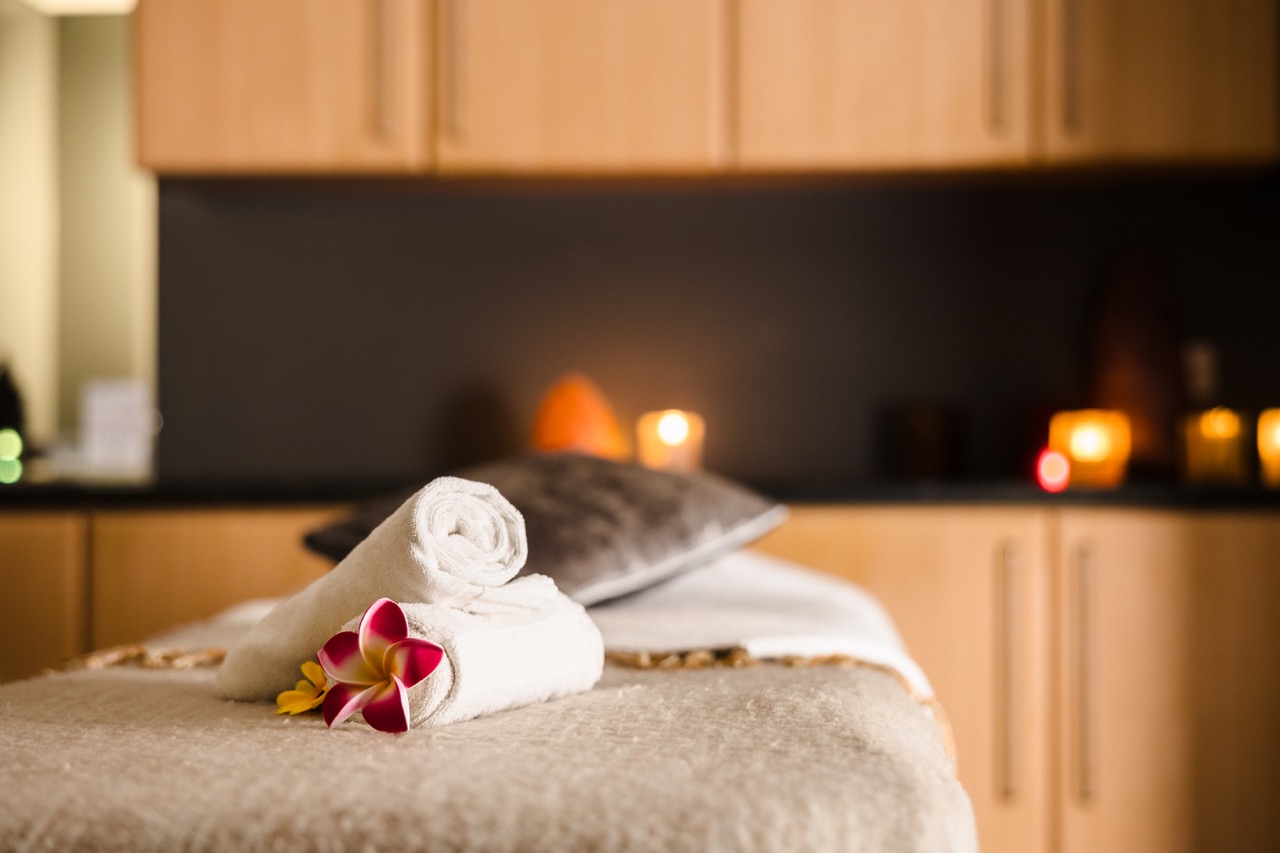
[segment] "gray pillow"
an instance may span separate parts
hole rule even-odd
[[[580,603],[590,605],[635,592],[744,546],[783,522],[787,508],[735,482],[707,472],[674,473],[572,453],[540,453],[507,458],[456,472],[458,476],[494,485],[524,515],[530,555],[520,574],[543,574],[553,578],[564,593]],[[339,561],[389,515],[416,492],[416,488],[359,506],[351,515],[306,534],[305,543],[312,550]]]

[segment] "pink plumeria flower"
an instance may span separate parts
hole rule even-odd
[[[402,733],[409,729],[407,690],[422,681],[436,669],[443,657],[443,648],[429,641],[409,637],[407,623],[402,610],[395,602],[383,597],[372,604],[362,616],[357,631],[344,631],[333,636],[318,653],[318,659],[332,685],[324,699],[323,716],[328,726],[333,727],[359,711],[370,726],[383,732]]]

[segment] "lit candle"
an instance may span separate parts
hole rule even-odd
[[[694,470],[700,468],[705,430],[703,418],[695,413],[676,410],[646,412],[637,422],[637,439],[638,457],[641,464],[651,468],[671,470]]]
[[[1094,409],[1059,412],[1051,417],[1049,444],[1050,449],[1065,456],[1069,464],[1068,487],[1116,487],[1124,481],[1131,443],[1129,420],[1122,412]]]
[[[1202,484],[1241,485],[1247,480],[1246,455],[1241,419],[1238,413],[1226,408],[1218,407],[1204,411],[1187,414],[1182,419],[1182,471],[1187,482]]]
[[[1269,487],[1280,487],[1280,409],[1267,409],[1260,414],[1257,426],[1257,443],[1261,464],[1263,480]]]

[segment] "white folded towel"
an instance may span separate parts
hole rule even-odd
[[[583,607],[559,592],[551,578],[533,574],[486,593],[461,606],[410,603],[402,605],[410,635],[439,644],[446,653],[434,673],[408,691],[410,726],[446,724],[590,690],[603,675],[603,643],[599,631]],[[356,630],[359,618],[346,625],[347,630]]]
[[[403,604],[423,603],[446,607],[463,605],[502,587],[517,574],[528,556],[524,522],[518,510],[491,485],[446,476],[432,481],[393,513],[328,574],[277,606],[250,630],[239,644],[230,649],[219,674],[218,685],[225,697],[239,699],[270,699],[297,681],[300,663],[313,659],[326,641],[381,597]]]

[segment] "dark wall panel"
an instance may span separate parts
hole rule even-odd
[[[699,185],[486,185],[345,181],[162,181],[160,191],[160,479],[167,483],[378,484],[422,479],[468,461],[522,447],[540,394],[565,370],[582,369],[597,381],[628,425],[644,409],[674,406],[698,410],[708,418],[707,465],[753,482],[826,484],[871,479],[880,471],[877,413],[894,404],[923,400],[955,407],[965,423],[964,468],[970,477],[992,479],[1018,474],[1027,422],[1046,408],[1088,403],[1087,345],[1091,305],[1115,258],[1135,250],[1154,261],[1177,307],[1181,335],[1211,336],[1222,352],[1224,393],[1243,406],[1280,402],[1280,351],[1274,330],[1280,311],[1279,205],[1274,174],[885,181],[827,187]]]

